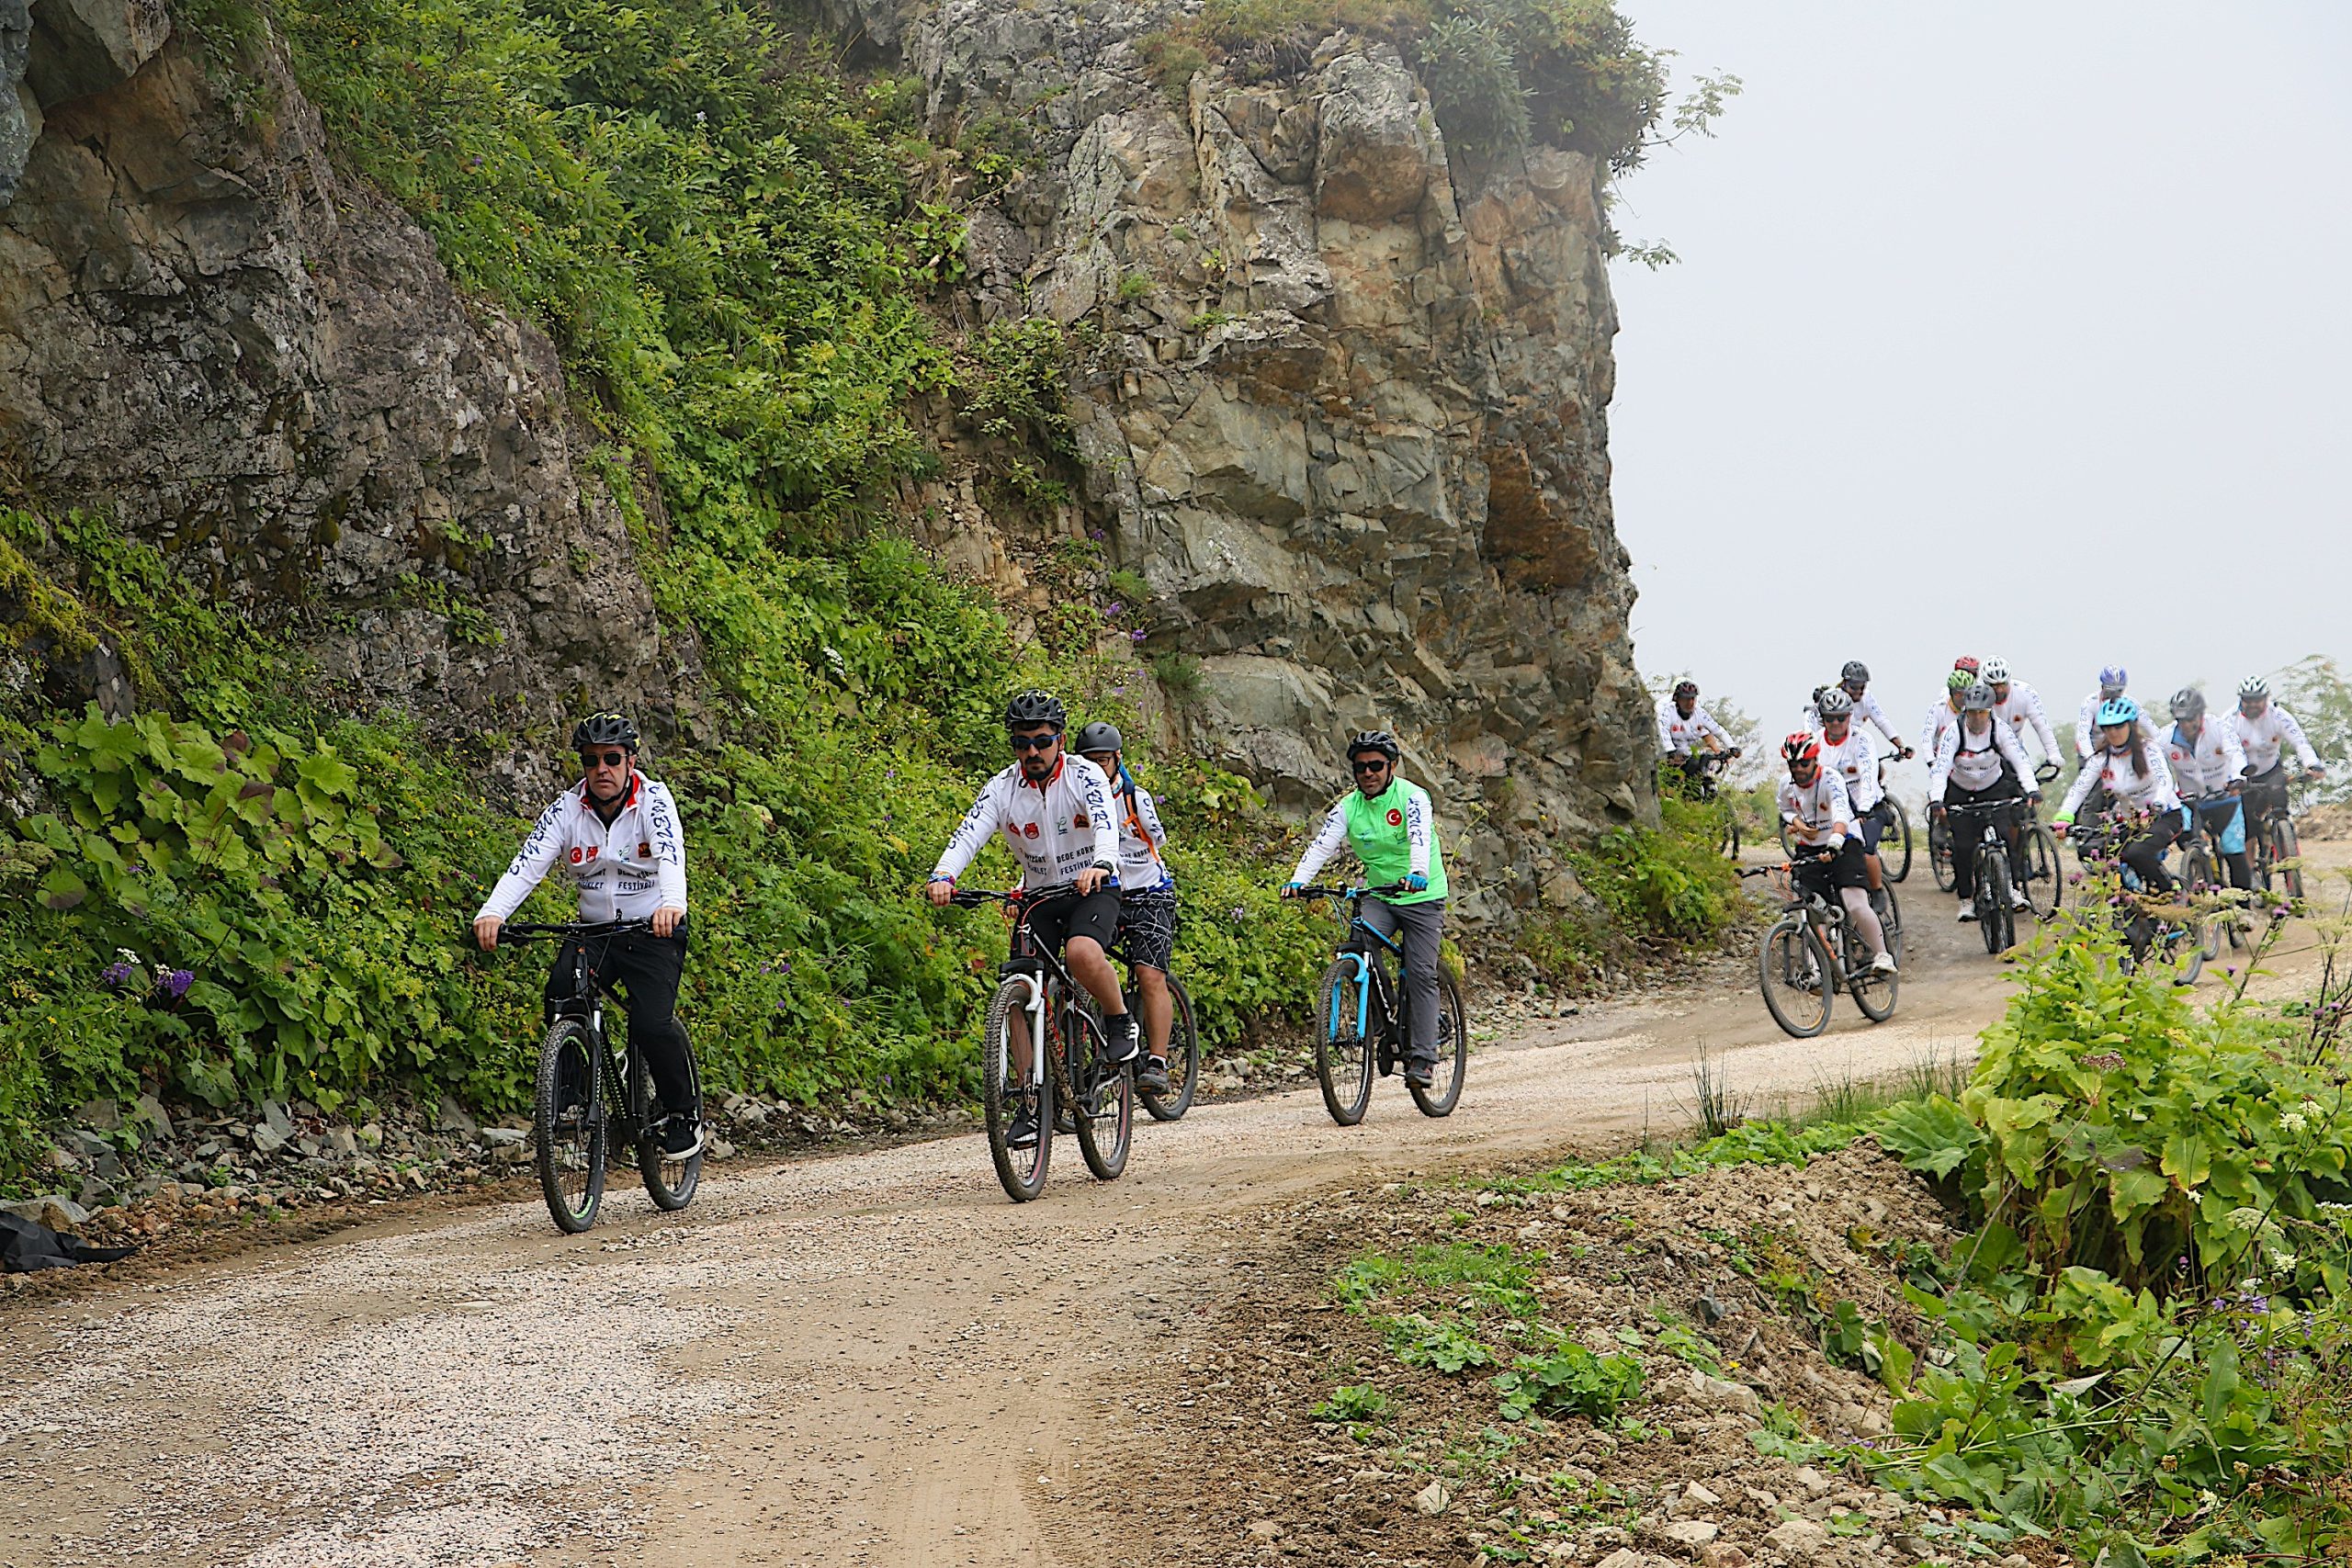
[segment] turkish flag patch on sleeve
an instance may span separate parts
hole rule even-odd
[[[1386,812],[1386,821],[1391,826],[1401,826],[1404,819],[1400,809],[1393,807]]]

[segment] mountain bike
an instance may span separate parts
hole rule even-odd
[[[1356,1125],[1366,1113],[1374,1076],[1389,1076],[1408,1055],[1409,1015],[1404,1010],[1405,960],[1401,941],[1384,935],[1363,919],[1360,902],[1368,896],[1390,896],[1406,891],[1403,882],[1378,887],[1305,886],[1296,897],[1345,899],[1351,907],[1346,936],[1322,981],[1323,1020],[1317,1035],[1314,1064],[1327,1111],[1340,1126]],[[1467,1042],[1466,1018],[1459,987],[1442,962],[1437,975],[1439,992],[1437,1056],[1427,1089],[1407,1080],[1413,1100],[1426,1116],[1444,1117],[1457,1105],[1466,1067]],[[1398,980],[1392,986],[1383,959],[1393,954],[1398,965]]]
[[[1882,1022],[1894,1014],[1899,989],[1899,974],[1882,974],[1871,967],[1871,953],[1838,899],[1799,881],[1798,867],[1806,861],[1827,861],[1832,855],[1805,852],[1786,864],[1743,869],[1739,876],[1772,876],[1782,898],[1782,916],[1765,932],[1758,948],[1758,986],[1774,1021],[1793,1038],[1810,1038],[1823,1032],[1829,1021],[1835,992],[1843,988],[1871,1022]],[[1904,929],[1892,886],[1882,890],[1884,907],[1880,913],[1888,948],[1901,966]]]
[[[1058,1105],[1068,1106],[1081,1156],[1097,1179],[1114,1180],[1125,1169],[1132,1144],[1136,1094],[1128,1065],[1110,1066],[1104,1027],[1089,993],[1069,976],[1059,955],[1045,949],[1032,935],[1029,920],[1036,907],[1076,891],[1072,883],[1005,892],[974,888],[954,892],[950,904],[965,908],[1000,903],[1015,910],[1008,959],[999,966],[1001,981],[986,1016],[982,1051],[982,1098],[988,1145],[1001,1184],[1014,1202],[1032,1201],[1042,1193],[1047,1174]],[[1012,1146],[1012,1124],[1025,1098],[1035,1105],[1037,1136],[1026,1150]],[[1012,1040],[1015,1015],[1023,1019],[1031,1050],[1025,1073],[1015,1061]]]
[[[2113,866],[2121,883],[2114,900],[2113,922],[2126,942],[2122,968],[2130,974],[2153,958],[2176,968],[2175,985],[2187,986],[2195,983],[2209,954],[2194,911],[2179,906],[2154,905],[2138,874],[2113,851],[2120,840],[2129,835],[2125,830],[2105,822],[2074,832],[2078,855],[2086,866]]]
[[[2177,875],[2194,905],[2203,910],[2194,921],[2205,962],[2218,960],[2224,934],[2232,949],[2243,949],[2247,942],[2243,930],[2244,906],[2231,901],[2217,844],[2206,825],[2204,807],[2234,798],[2225,794],[2186,802],[2189,825],[2176,842],[2183,856]]]
[[[1944,815],[1947,824],[1954,814],[1965,814],[1976,829],[1974,836],[1963,844],[1955,833],[1953,855],[1969,854],[1974,856],[1973,906],[1987,953],[1997,956],[2014,945],[2013,868],[2009,846],[2001,830],[2004,821],[2014,821],[2027,803],[2021,796],[1984,805],[1949,807]],[[2049,875],[2049,886],[2056,885],[2054,855]]]
[[[2299,836],[2287,807],[2268,797],[2257,802],[2251,790],[2246,797],[2248,813],[2247,851],[2256,886],[2268,892],[2276,880],[2289,899],[2301,902],[2304,893]]]
[[[629,932],[651,931],[650,919],[550,924],[508,923],[499,932],[500,946],[547,938],[572,943],[571,972],[539,1051],[535,1094],[536,1163],[545,1200],[557,1227],[569,1234],[583,1233],[594,1224],[604,1198],[611,1145],[633,1145],[648,1192],[658,1208],[671,1213],[686,1207],[696,1190],[703,1161],[700,1150],[682,1161],[665,1154],[659,1134],[662,1120],[649,1066],[616,1017],[607,1020],[604,1000],[612,995],[597,974],[589,944]],[[695,1104],[700,1106],[698,1070],[689,1051],[687,1062]]]
[[[1913,829],[1905,807],[1886,788],[1885,777],[1888,757],[1879,758],[1880,800],[1871,809],[1878,814],[1883,825],[1878,851],[1883,875],[1886,881],[1898,883],[1906,880],[1913,858]]]
[[[1164,1096],[1137,1085],[1136,1093],[1152,1119],[1164,1122],[1181,1120],[1193,1104],[1198,1086],[1200,1052],[1195,1016],[1188,990],[1172,968],[1166,974],[1171,1009],[1167,1066],[1171,1090]],[[1114,942],[1108,954],[1123,970],[1124,993],[1134,1009],[1141,991],[1134,982],[1133,965],[1122,945]]]

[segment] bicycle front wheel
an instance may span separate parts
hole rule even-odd
[[[1880,850],[1882,867],[1887,880],[1899,883],[1906,879],[1911,864],[1913,852],[1912,827],[1902,803],[1889,795],[1884,802],[1891,819],[1890,824],[1882,836]]]
[[[562,1016],[551,1025],[540,1050],[535,1097],[536,1164],[549,1213],[559,1228],[568,1234],[582,1233],[594,1224],[605,1186],[607,1168],[607,1129],[595,1046],[582,1020]]]
[[[2220,883],[2211,853],[2200,842],[2184,853],[2181,879],[2183,899],[2198,912],[2191,923],[2203,962],[2217,960],[2222,947],[2223,917],[2212,907],[2219,896]]]
[[[1193,1105],[1198,1086],[1200,1052],[1196,1021],[1190,997],[1180,979],[1171,973],[1166,980],[1172,1006],[1167,1065],[1171,1091],[1165,1095],[1138,1089],[1137,1092],[1147,1111],[1155,1119],[1162,1122],[1181,1120]]]
[[[1956,887],[1956,878],[1952,865],[1953,848],[1948,822],[1932,820],[1927,832],[1931,869],[1939,891],[1951,892]]]
[[[2037,822],[2023,835],[2022,849],[2026,871],[2025,891],[2030,910],[2039,920],[2052,919],[2063,903],[2064,880],[2057,841],[2048,826]]]
[[[1429,1117],[1447,1116],[1458,1102],[1466,1069],[1467,1043],[1466,1014],[1458,986],[1452,973],[1441,964],[1439,967],[1439,991],[1437,1058],[1432,1066],[1430,1087],[1424,1089],[1408,1079],[1408,1089],[1419,1110]]]
[[[1316,1037],[1315,1064],[1319,1087],[1329,1112],[1338,1125],[1358,1125],[1366,1111],[1373,1077],[1373,1037],[1377,1021],[1371,1018],[1373,998],[1367,978],[1355,959],[1343,956],[1328,968],[1319,991],[1323,1014]]]
[[[655,1131],[658,1101],[649,1067],[639,1052],[631,1052],[635,1104],[643,1109],[636,1156],[646,1188],[656,1207],[667,1213],[682,1210],[690,1202],[696,1190],[704,1159],[702,1149],[682,1161],[666,1154]],[[686,1056],[692,1103],[698,1116],[702,1106],[697,1068],[690,1049]]]
[[[992,998],[985,1022],[982,1055],[982,1100],[987,1138],[993,1165],[1006,1194],[1017,1202],[1035,1200],[1044,1190],[1051,1153],[1054,1074],[1047,1072],[1035,1090],[1034,1140],[1026,1149],[1012,1146],[1013,1123],[1031,1091],[1012,1062],[1011,1037],[1015,1029],[1028,1032],[1031,1022],[1026,1004],[1028,982],[1008,978]],[[1045,1042],[1030,1041],[1032,1052],[1046,1049]]]
[[[1795,1038],[1810,1038],[1822,1032],[1829,1022],[1832,1002],[1831,960],[1825,944],[1801,912],[1785,916],[1767,931],[1759,946],[1758,967],[1760,987],[1770,1013],[1785,1032]]]
[[[2301,901],[2304,896],[2304,884],[2300,861],[2299,835],[2291,820],[2282,815],[2275,819],[2270,830],[2271,856],[2275,867],[2283,880],[2283,890],[2290,899]]]
[[[1091,1005],[1066,1007],[1061,1014],[1065,1053],[1063,1059],[1071,1113],[1081,1157],[1098,1180],[1114,1180],[1125,1170],[1133,1138],[1135,1098],[1132,1074],[1129,1066],[1105,1066],[1106,1048],[1101,1017]]]
[[[1996,845],[1977,846],[1975,902],[1979,914],[1979,927],[1988,954],[1998,956],[2012,947],[2015,940],[2010,876],[2006,850]]]

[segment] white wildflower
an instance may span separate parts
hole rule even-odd
[[[2223,1222],[2232,1228],[2249,1233],[2256,1232],[2264,1226],[2264,1218],[2258,1210],[2245,1205],[2231,1210]]]
[[[2307,1123],[2305,1116],[2301,1111],[2288,1111],[2281,1115],[2280,1122],[2282,1129],[2289,1134],[2300,1134],[2306,1131]]]
[[[2293,1252],[2281,1249],[2271,1249],[2268,1254],[2269,1260],[2274,1269],[2284,1274],[2294,1270],[2299,1261],[2298,1256]]]

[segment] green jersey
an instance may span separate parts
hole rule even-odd
[[[1292,878],[1306,884],[1343,844],[1351,848],[1363,866],[1368,886],[1402,882],[1410,873],[1422,873],[1430,883],[1425,892],[1398,894],[1387,901],[1402,905],[1438,901],[1447,897],[1447,884],[1431,802],[1425,790],[1398,777],[1380,795],[1368,797],[1354,788],[1334,804]]]

